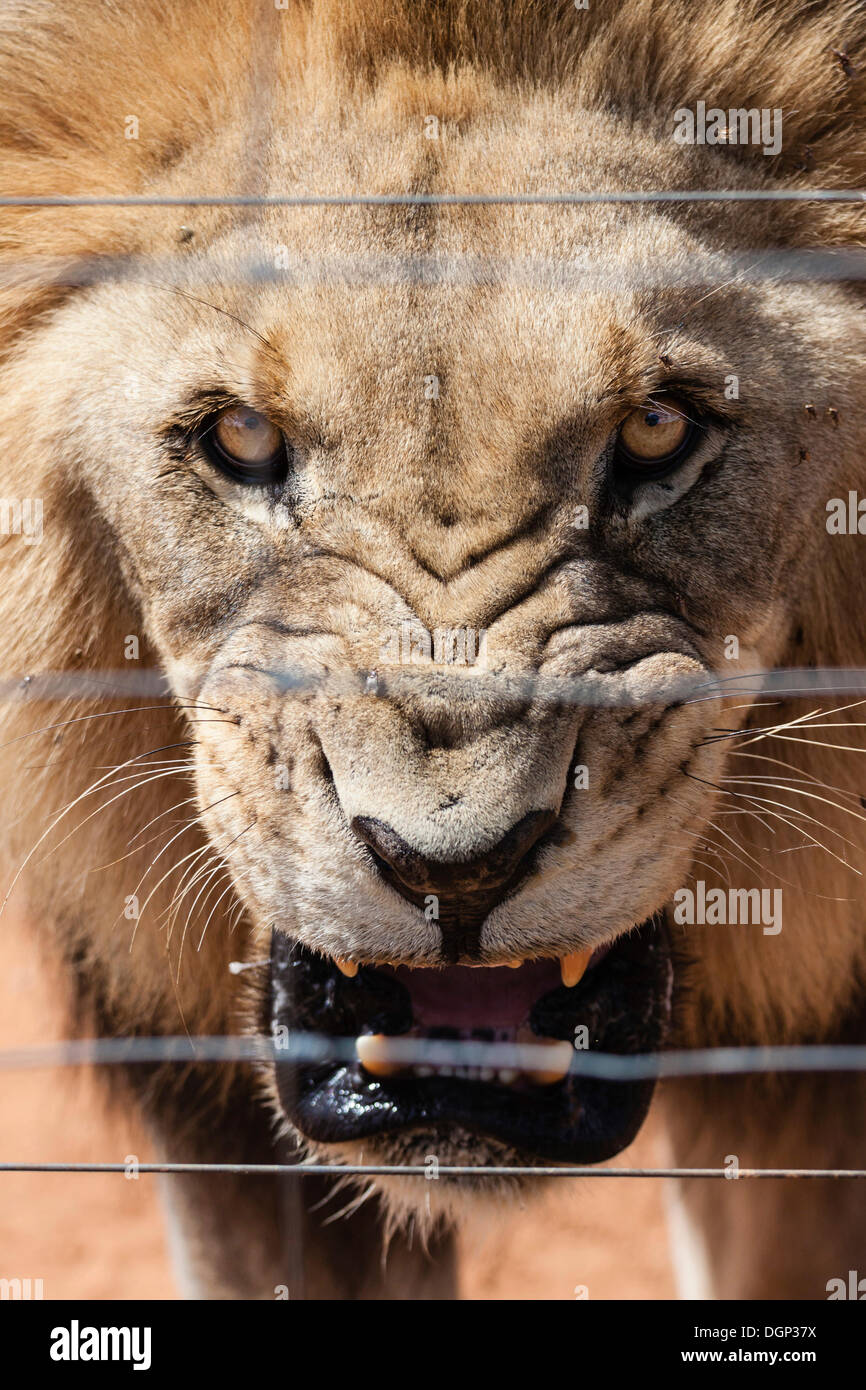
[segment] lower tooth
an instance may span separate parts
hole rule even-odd
[[[385,1035],[377,1034],[375,1035],[362,1035],[356,1038],[356,1054],[365,1071],[374,1076],[381,1077],[390,1077],[404,1070],[405,1064],[390,1057],[390,1039]]]
[[[551,1085],[563,1080],[569,1071],[573,1053],[570,1042],[532,1037],[531,1046],[536,1067],[523,1065],[521,1070],[506,1068],[499,1069],[444,1066],[415,1066],[412,1071],[420,1078],[437,1076],[494,1081],[507,1086],[513,1084],[521,1074],[535,1085]],[[404,1073],[408,1063],[394,1055],[394,1039],[384,1034],[360,1035],[356,1040],[356,1054],[365,1072],[371,1076],[385,1079]],[[531,1044],[525,1043],[528,1051]]]
[[[569,1073],[573,1052],[572,1044],[565,1041],[539,1039],[537,1043],[539,1068],[527,1071],[527,1078],[535,1085],[551,1085],[562,1080]],[[542,1058],[541,1051],[542,1047],[546,1050]]]

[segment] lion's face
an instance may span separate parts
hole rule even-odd
[[[791,624],[802,519],[826,494],[831,457],[806,459],[794,443],[805,404],[839,375],[831,290],[725,282],[724,245],[760,245],[772,232],[756,215],[660,206],[274,209],[250,219],[202,212],[175,292],[157,277],[98,287],[71,305],[52,331],[54,359],[65,338],[77,364],[66,448],[108,523],[148,638],[189,716],[200,816],[257,930],[250,956],[272,956],[263,1019],[360,1042],[359,1055],[282,1074],[277,1085],[290,1121],[312,1141],[337,1142],[402,1133],[395,1146],[478,1133],[525,1155],[598,1159],[628,1143],[644,1115],[649,1089],[562,1080],[577,1027],[604,1051],[648,1051],[664,1043],[672,1011],[670,942],[661,918],[711,814],[726,747],[713,732],[744,720],[748,698],[739,687],[723,718],[714,672],[733,677],[774,660]],[[481,120],[458,141],[419,141],[416,120],[377,132],[374,111],[357,115],[366,138],[312,147],[305,154],[341,191],[423,185],[445,191],[504,187],[546,130],[544,188],[699,186],[731,177],[683,151],[585,112],[579,161],[570,152],[575,118],[517,98],[509,116]],[[380,1036],[560,1043],[538,1075],[471,1065],[454,1075],[408,1068]],[[294,171],[271,170],[271,191],[298,184]]]

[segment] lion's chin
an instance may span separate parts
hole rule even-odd
[[[273,933],[265,1022],[274,1033],[314,1041],[322,1058],[278,1060],[272,1072],[272,1089],[287,1125],[322,1160],[381,1168],[410,1165],[422,1171],[414,1177],[376,1174],[393,1195],[416,1211],[420,1200],[427,1210],[453,1213],[467,1193],[493,1195],[518,1180],[500,1170],[555,1163],[590,1164],[610,1158],[632,1142],[649,1110],[654,1081],[589,1079],[568,1062],[577,1047],[605,1053],[634,1054],[656,1051],[664,1045],[671,1016],[673,969],[667,931],[658,917],[596,953],[578,984],[566,987],[553,960],[526,961],[517,968],[449,966],[438,970],[362,966],[350,978],[329,958],[315,956],[277,931]],[[442,1169],[496,1167],[497,1175],[450,1174]]]
[[[509,1169],[524,1165],[526,1156],[484,1137],[456,1128],[444,1134],[436,1131],[378,1135],[372,1143],[316,1144],[291,1129],[283,1117],[284,1126],[306,1164],[371,1168],[371,1177],[351,1171],[336,1183],[325,1213],[350,1215],[355,1206],[372,1196],[379,1201],[386,1238],[398,1231],[407,1231],[426,1241],[439,1233],[519,1200],[522,1205],[539,1195],[545,1179],[517,1174],[489,1177],[452,1177],[438,1169],[469,1164]],[[410,1167],[424,1171],[424,1177],[383,1175],[374,1170],[383,1167]]]

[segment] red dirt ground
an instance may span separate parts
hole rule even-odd
[[[586,1286],[590,1299],[671,1299],[673,1290],[662,1211],[662,1182],[649,1180],[560,1179],[523,1209],[472,1223],[461,1235],[461,1295],[467,1299],[574,1299],[576,1286]],[[168,1257],[154,1179],[145,1176],[134,1182],[121,1175],[0,1174],[0,1277],[42,1278],[45,1299],[171,1299],[177,1296]],[[105,1114],[94,1077],[58,1070],[0,1073],[0,1158],[5,1161],[122,1161],[132,1153],[144,1162],[152,1154],[133,1118]],[[4,917],[0,1010],[0,1049],[58,1039],[62,1014],[55,990],[21,921]],[[661,1142],[649,1126],[620,1162],[623,1166],[662,1163]]]

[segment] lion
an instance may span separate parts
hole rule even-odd
[[[862,1164],[866,1104],[856,1073],[599,1075],[579,1063],[682,1050],[863,1041],[866,940],[862,922],[864,579],[858,496],[866,494],[866,367],[862,283],[866,13],[853,2],[638,0],[582,8],[566,0],[286,0],[269,8],[231,0],[76,0],[0,7],[3,525],[4,819],[8,898],[24,902],[48,958],[62,963],[75,1027],[146,1050],[103,1070],[119,1103],[138,1108],[166,1164],[221,1162],[236,1171],[169,1173],[164,1192],[182,1292],[212,1298],[453,1298],[458,1290],[453,1234],[466,1211],[488,1204],[500,1220],[542,1181],[533,1167],[604,1163],[631,1144],[651,1107],[664,1120],[674,1167],[831,1169]],[[863,1256],[866,1222],[853,1182],[681,1180],[671,1183],[675,1249],[684,1297],[818,1299]],[[237,1168],[302,1161],[304,1177]],[[201,1037],[235,1041],[221,1059],[196,1050]]]

